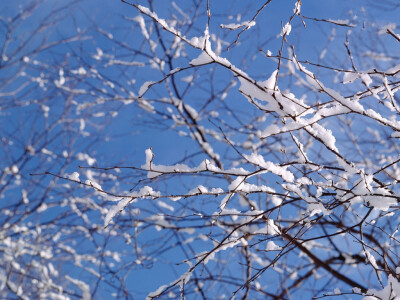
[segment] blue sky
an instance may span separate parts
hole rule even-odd
[[[83,179],[88,176],[87,170],[77,166],[88,166],[90,159],[82,158],[85,152],[95,159],[97,167],[129,166],[139,167],[145,163],[145,150],[152,146],[155,157],[154,163],[169,165],[183,161],[192,167],[200,164],[206,157],[193,140],[187,136],[188,129],[176,127],[170,119],[160,117],[166,108],[156,100],[169,95],[162,84],[155,86],[145,95],[161,114],[150,114],[135,104],[127,105],[112,98],[118,95],[126,99],[131,91],[137,94],[144,81],[162,79],[163,73],[150,67],[147,55],[135,54],[122,44],[148,54],[151,48],[144,42],[137,22],[127,19],[139,16],[135,8],[118,1],[103,1],[85,0],[76,2],[73,8],[67,8],[61,14],[65,19],[53,27],[51,21],[57,22],[51,3],[46,5],[14,31],[15,40],[7,48],[8,62],[3,58],[0,70],[0,78],[9,78],[11,74],[18,74],[17,79],[2,87],[0,94],[5,103],[23,103],[14,107],[0,108],[0,129],[4,147],[0,154],[0,169],[17,165],[22,173],[7,177],[9,188],[1,195],[2,199],[13,199],[0,205],[2,209],[15,201],[22,214],[25,207],[19,202],[25,185],[19,186],[20,179],[29,183],[26,188],[31,199],[43,198],[51,207],[28,217],[27,221],[45,223],[67,211],[63,191],[71,191],[73,197],[85,197],[89,190],[63,181],[57,183],[57,189],[49,196],[44,192],[55,178],[49,176],[29,177],[29,173],[42,173],[69,174],[78,171]],[[243,69],[256,80],[266,80],[276,68],[277,62],[267,58],[258,50],[269,51],[276,55],[281,47],[280,30],[293,14],[295,1],[272,1],[256,19],[257,25],[240,36],[240,44],[226,51],[226,46],[236,39],[236,33],[219,28],[221,23],[228,24],[249,20],[265,1],[210,1],[212,14],[210,33],[227,42],[223,46],[221,55]],[[186,254],[174,234],[149,228],[137,239],[155,253],[160,249],[166,249],[155,261],[150,259],[143,264],[130,247],[125,247],[123,238],[112,236],[108,250],[125,252],[127,260],[120,263],[128,267],[126,285],[137,299],[178,278],[188,267],[182,260],[194,254]],[[392,37],[384,36],[382,44],[369,43],[356,37],[363,36],[363,27],[373,31],[391,22],[398,22],[398,10],[386,11],[369,8],[365,16],[362,6],[371,3],[364,1],[305,1],[300,11],[307,17],[331,20],[349,19],[351,23],[357,24],[351,46],[393,54],[399,45]],[[335,26],[335,39],[330,43],[326,38],[333,34],[331,24],[305,19],[306,27],[297,16],[292,23],[292,31],[288,38],[300,59],[351,70],[344,43],[348,28]],[[201,126],[211,131],[234,126],[238,128],[259,114],[238,91],[238,85],[229,89],[226,99],[206,108],[215,112],[201,121]],[[213,89],[219,98],[223,88],[237,81],[228,70],[212,65],[195,69],[197,84],[185,96],[185,101],[200,111]],[[111,171],[99,179],[103,180],[104,186],[116,193],[133,187],[141,177],[131,170],[122,170],[121,174]],[[223,180],[199,177],[155,181],[154,186],[169,191],[184,191],[200,182],[216,187]],[[154,9],[160,17],[167,18],[173,13],[178,19],[183,16],[170,1],[154,1]],[[205,1],[199,9],[199,17],[190,29],[188,37],[201,36],[205,28],[206,10]],[[155,201],[142,199],[128,207],[129,209],[141,208],[146,217],[160,208]],[[28,3],[22,2],[0,4],[3,20],[18,13],[17,4],[22,10],[28,7]],[[200,54],[199,50],[185,46],[186,56],[175,59],[173,67],[187,67],[190,61]],[[45,44],[76,35],[80,37],[69,43],[59,45],[34,55],[32,50]],[[128,226],[130,214],[115,217],[115,224],[124,224],[119,234],[124,231],[132,236],[136,234],[135,222]],[[146,67],[106,67],[111,58],[147,64]],[[302,94],[304,90],[296,85],[294,79],[284,77],[279,83],[279,88]],[[236,152],[213,139],[217,151],[227,156],[227,165]],[[83,271],[70,263],[59,267],[72,276],[85,276]],[[187,84],[183,79],[195,71],[191,69],[176,75],[179,90],[184,91]],[[94,247],[83,234],[69,244],[75,247]],[[197,203],[168,202],[181,212],[190,211]],[[309,68],[334,85],[335,75],[311,66]],[[220,202],[220,198],[201,202],[203,211],[212,211]],[[84,93],[74,93],[56,86],[65,75],[70,89],[85,89]],[[101,207],[114,204],[94,192],[91,199]],[[211,242],[204,243],[199,240],[192,244],[197,254],[211,246]],[[176,0],[176,6],[186,13],[192,8],[192,3]],[[265,149],[265,158],[280,160],[285,155]],[[1,94],[22,86],[26,81],[28,85],[15,97]],[[98,210],[87,214],[97,223],[103,224]],[[109,295],[109,287],[100,285],[100,292],[96,296],[101,298]],[[30,41],[16,56],[11,56],[25,38]],[[375,66],[355,60],[362,71]],[[65,219],[79,225],[84,224],[78,217],[72,216]],[[50,22],[44,31],[32,31],[43,22]],[[98,234],[93,240],[100,245],[108,238]],[[238,132],[235,140],[242,143],[248,135]],[[226,273],[239,271],[240,267],[227,265]],[[169,33],[161,32],[168,44],[174,39]],[[235,251],[226,251],[227,259],[236,259]],[[39,156],[27,155],[32,144]],[[308,101],[315,101],[314,94],[305,92]],[[224,108],[228,107],[237,114],[237,118],[227,113]],[[282,213],[286,218],[297,211],[288,210]],[[331,130],[338,129],[337,124],[333,122],[327,125]],[[392,63],[383,61],[379,66],[385,69]],[[355,133],[361,135],[364,128],[356,126]],[[275,116],[268,115],[266,123],[275,121]],[[154,54],[162,56],[159,43]],[[264,180],[272,182],[278,179],[272,175]],[[290,53],[284,45],[283,55],[289,57]],[[338,140],[346,137],[343,131],[337,135]],[[117,185],[112,175],[121,176]],[[80,67],[87,71],[83,74],[76,73]],[[158,248],[158,238],[166,243]],[[264,285],[274,284],[263,278]],[[91,68],[100,72],[88,74]],[[351,88],[345,88],[342,93],[351,92]],[[0,43],[4,43],[5,37],[0,35]],[[236,20],[228,16],[239,14]],[[29,203],[27,207],[35,207],[36,203]],[[62,7],[63,3],[59,2],[54,7]],[[212,262],[209,269],[218,267]],[[145,6],[148,1],[137,1]],[[349,156],[358,154],[349,151]],[[327,282],[321,279],[321,286]],[[349,13],[349,5],[354,9]],[[33,59],[44,64],[34,63]],[[260,196],[256,201],[263,202]],[[327,52],[321,55],[325,47]]]

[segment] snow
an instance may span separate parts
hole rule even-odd
[[[392,30],[392,31],[396,29],[397,26],[396,23],[389,23],[385,25],[381,27],[381,28],[378,32],[378,34],[386,34],[388,30]]]
[[[145,40],[149,40],[150,37],[146,27],[144,19],[142,15],[139,15],[132,20],[136,21],[138,23],[141,29],[142,35],[147,39]]]
[[[233,195],[234,194],[227,194],[222,200],[219,206],[221,210],[221,212],[222,214],[229,200]]]
[[[291,30],[291,25],[290,23],[286,23],[282,30],[280,34],[282,36],[286,36],[284,35],[288,36],[290,34]]]
[[[263,82],[256,82],[250,78],[245,74],[243,74],[238,78],[241,84],[239,91],[248,98],[249,103],[256,104],[257,107],[267,111],[273,111],[282,116],[295,115],[299,115],[304,109],[304,105],[303,101],[296,99],[294,95],[290,93],[282,94],[277,85],[275,90],[272,90],[275,84],[276,73],[274,71],[267,81]],[[257,103],[256,99],[263,101]]]
[[[199,194],[208,193],[208,189],[202,185],[200,185],[198,186],[187,193],[187,195],[192,195]]]
[[[68,173],[66,177],[71,180],[78,181],[80,181],[79,176],[80,176],[78,172],[73,172],[73,173],[69,175],[68,176]]]
[[[156,202],[158,203],[157,204],[161,207],[169,210],[173,212],[174,211],[174,207],[171,207],[173,206],[167,204],[164,202],[160,200]]]
[[[14,165],[12,165],[11,170],[12,173],[14,174],[18,174],[19,173],[19,169],[18,166]]]
[[[196,58],[191,61],[190,60],[190,65],[195,66],[202,65],[210,63],[214,61],[207,52],[203,51],[202,52],[197,58]]]
[[[145,64],[141,62],[135,61],[126,61],[120,60],[110,59],[106,65],[104,66],[107,67],[115,65],[132,66],[141,67],[145,66]]]
[[[189,43],[196,48],[203,49],[203,48],[205,44],[205,37],[203,36],[201,37],[194,37],[189,40]]]
[[[307,209],[308,210],[310,214],[309,217],[311,217],[315,215],[316,214],[322,213],[324,215],[328,215],[332,212],[328,210],[327,210],[322,203],[314,202],[313,203],[309,203]]]
[[[73,278],[68,275],[66,275],[65,278],[66,279],[76,285],[82,292],[81,299],[84,300],[90,300],[92,299],[90,290],[90,286],[86,283],[80,280],[76,279]]]
[[[323,49],[319,57],[319,59],[321,59],[322,60],[325,56],[327,52],[327,48],[326,48],[324,49]]]
[[[236,30],[237,29],[244,27],[247,29],[251,28],[251,27],[255,26],[256,22],[254,21],[245,21],[238,24],[233,23],[229,24],[221,24],[220,27],[224,29]]]
[[[145,110],[151,113],[155,113],[155,109],[153,105],[150,104],[147,100],[143,99],[138,99],[138,103],[139,107],[140,107]]]
[[[162,291],[166,289],[169,285],[163,285],[159,287],[156,291],[152,292],[147,295],[146,300],[151,300],[162,293]]]
[[[351,71],[347,72],[345,72],[343,76],[343,83],[345,84],[350,83],[354,81],[360,77],[360,75],[358,73]]]
[[[265,226],[259,229],[255,232],[253,233],[257,234],[274,235],[280,235],[280,231],[278,227],[278,225],[277,227],[272,219],[268,219]]]
[[[91,166],[96,163],[96,159],[93,158],[88,155],[89,154],[83,153],[78,153],[76,156],[77,159],[82,161],[86,161],[89,166]]]
[[[161,196],[161,193],[158,191],[154,191],[152,187],[148,186],[144,186],[144,187],[139,190],[140,191],[135,191],[131,192],[118,202],[118,204],[110,208],[107,213],[104,219],[104,227],[107,227],[116,214],[124,210],[127,205],[132,202],[136,201],[136,199],[145,198],[149,198],[151,199],[156,198]]]
[[[49,115],[50,107],[46,105],[42,104],[44,105],[41,105],[41,107],[44,113],[44,117],[47,118]]]
[[[330,149],[338,153],[339,153],[339,151],[336,147],[335,142],[336,144],[336,140],[331,130],[327,129],[323,127],[317,123],[307,127],[307,129],[314,133],[315,135],[321,139],[324,144],[325,145]]]
[[[295,5],[294,11],[293,9],[294,14],[299,15],[300,15],[301,7],[301,3],[302,5],[301,1],[297,1]]]
[[[61,87],[66,81],[64,76],[64,72],[63,69],[60,69],[59,72],[59,80],[54,80],[54,82],[57,87]]]
[[[240,190],[240,189],[244,182],[245,178],[244,176],[238,176],[236,179],[231,182],[228,188],[230,192],[231,191]]]
[[[275,70],[266,81],[262,82],[260,82],[260,85],[265,87],[266,88],[270,90],[273,90],[276,84],[276,82],[278,70]]]
[[[275,174],[281,176],[284,181],[289,182],[293,182],[294,180],[294,176],[292,172],[285,170],[287,169],[286,167],[282,167],[273,163],[269,161],[266,162],[262,156],[258,154],[254,153],[250,154],[252,155],[244,155],[245,158],[250,162],[261,167],[262,168]]]
[[[363,298],[363,300],[367,300],[388,299],[399,299],[400,297],[400,282],[390,274],[388,277],[387,284],[382,290],[370,289],[368,290],[366,294],[367,296]]]
[[[117,204],[117,205],[109,209],[104,219],[104,227],[107,227],[115,215],[127,206],[131,199],[130,198],[126,198],[122,200]]]
[[[83,67],[79,67],[79,68],[75,70],[71,70],[72,75],[73,74],[82,75],[86,75],[87,73],[87,72]]]
[[[154,12],[150,11],[150,9],[146,7],[141,5],[137,5],[137,8],[143,13],[152,18],[166,30],[172,33],[177,36],[178,36],[182,35],[176,30],[173,27],[169,26],[167,22],[163,19],[158,17],[158,15]]]
[[[53,156],[55,156],[53,152],[45,148],[42,148],[41,152],[46,155]]]
[[[152,292],[147,295],[146,300],[151,300],[158,297],[160,294],[170,286],[174,286],[178,284],[181,290],[183,290],[185,284],[189,281],[192,274],[193,269],[191,264],[190,262],[186,262],[189,264],[189,270],[182,275],[177,279],[172,282],[168,285],[163,285],[159,287],[156,291]]]
[[[81,131],[83,131],[85,128],[86,123],[84,119],[82,117],[79,121],[80,124],[79,129]]]
[[[365,249],[364,251],[367,258],[369,262],[375,269],[379,269],[379,266],[378,266],[375,258],[370,252],[368,249]]]
[[[267,251],[278,251],[282,250],[282,247],[281,247],[277,245],[272,241],[270,241],[267,243],[266,250]]]
[[[222,244],[215,241],[214,244],[214,248],[212,252],[206,252],[208,251],[198,254],[197,253],[198,261],[202,261],[205,264],[214,259],[216,254],[221,251],[224,251],[230,248],[232,248],[238,244],[241,243],[241,239],[232,239],[227,241]]]
[[[41,213],[47,210],[48,209],[48,205],[46,203],[42,203],[38,209],[37,208],[37,212]]]
[[[328,19],[327,21],[335,24],[342,25],[347,25],[352,26],[350,23],[349,25],[350,21],[351,20],[345,19]]]
[[[152,81],[147,81],[143,83],[139,90],[139,94],[138,92],[139,97],[141,97],[145,94],[152,84],[154,84],[154,82]]]
[[[152,162],[154,155],[150,147],[149,149],[145,150],[146,154],[146,163],[140,167],[144,168],[143,169],[148,171],[147,178],[154,178],[163,174],[164,173],[168,174],[169,173],[195,173],[207,171],[210,172],[217,172],[223,174],[248,175],[250,171],[247,171],[242,168],[233,168],[225,170],[222,170],[209,161],[207,160],[202,161],[197,167],[192,168],[184,164],[177,164],[169,166],[165,165],[158,165]]]
[[[387,74],[392,74],[400,72],[400,64],[399,64],[395,66],[387,69],[385,72]]]
[[[24,204],[28,204],[29,202],[28,196],[27,196],[28,194],[26,190],[24,189],[22,189],[22,199]]]
[[[361,75],[361,79],[365,84],[368,88],[372,82],[372,80],[368,74],[366,73],[362,73]]]
[[[384,211],[388,211],[391,206],[397,206],[397,203],[398,204],[396,199],[392,197],[386,197],[392,195],[386,190],[382,188],[379,188],[375,190],[376,194],[380,195],[384,195],[382,196],[368,195],[363,196],[364,201],[378,210]]]
[[[190,83],[193,82],[194,76],[192,75],[188,75],[190,76],[183,77],[181,80],[184,82]]]
[[[198,118],[198,112],[192,107],[188,104],[184,104],[184,106],[186,110],[189,114],[191,118],[196,119]]]
[[[394,138],[400,138],[400,131],[395,131],[397,132],[392,132],[391,137]]]
[[[218,214],[222,216],[223,215],[230,215],[233,221],[236,221],[238,219],[238,215],[242,214],[240,213],[242,212],[234,208],[232,209],[225,209],[221,212]]]
[[[85,181],[85,184],[92,186],[97,190],[102,190],[101,185],[96,182],[92,180],[89,180],[89,179]]]

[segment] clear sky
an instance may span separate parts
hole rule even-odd
[[[161,83],[153,88],[145,95],[158,112],[152,114],[136,104],[126,104],[125,100],[137,93],[144,82],[161,80],[171,69],[189,66],[189,62],[200,54],[200,50],[183,45],[181,56],[165,67],[164,74],[153,67],[158,64],[147,57],[153,50],[143,42],[143,32],[134,18],[140,15],[136,9],[119,1],[101,0],[83,0],[75,3],[62,14],[67,17],[55,27],[53,10],[59,4],[48,3],[14,31],[15,38],[3,54],[0,67],[0,102],[0,131],[4,147],[0,152],[0,169],[6,170],[2,183],[10,188],[1,191],[3,224],[18,216],[11,216],[9,220],[5,208],[15,201],[18,208],[24,211],[23,200],[26,193],[33,199],[46,199],[50,205],[37,212],[36,202],[25,205],[35,211],[26,221],[46,223],[67,211],[64,201],[68,190],[76,197],[95,202],[98,210],[92,216],[98,224],[103,224],[99,211],[113,203],[95,193],[86,199],[87,189],[59,184],[59,189],[48,197],[45,190],[52,185],[53,177],[45,176],[33,180],[28,174],[50,172],[57,174],[69,174],[79,172],[83,181],[91,175],[85,170],[78,167],[91,165],[99,167],[128,166],[141,167],[145,162],[145,150],[151,146],[155,155],[154,163],[172,165],[183,160],[192,167],[200,164],[206,157],[191,138],[189,130],[182,125],[182,131],[165,110],[162,100],[169,92]],[[288,40],[294,47],[298,58],[349,70],[351,66],[344,45],[348,28],[337,25],[333,31],[330,23],[314,21],[310,18],[358,24],[352,35],[359,37],[365,29],[375,31],[392,22],[398,22],[398,10],[388,10],[384,2],[375,5],[373,1],[304,0],[301,10],[306,29],[299,17],[294,19]],[[268,79],[277,66],[277,61],[266,57],[260,50],[277,55],[282,41],[280,34],[282,28],[293,14],[295,1],[275,0],[257,16],[255,27],[243,33],[237,46],[226,49],[236,38],[236,33],[221,28],[221,24],[240,23],[250,19],[265,1],[225,0],[210,0],[212,18],[210,26],[213,51],[221,41],[221,55],[259,81]],[[141,258],[120,238],[110,237],[109,250],[125,252],[127,260],[120,263],[130,270],[126,278],[127,289],[140,299],[163,284],[167,284],[178,278],[186,269],[183,241],[177,242],[173,234],[167,235],[155,228],[146,229],[146,234],[137,239],[158,255],[156,260]],[[206,108],[213,112],[200,121],[211,137],[213,130],[219,132],[218,126],[239,126],[253,119],[257,112],[239,92],[239,81],[223,68],[211,66],[181,72],[176,76],[178,88],[182,93],[191,85],[186,76],[193,75],[198,84],[185,95],[185,102],[200,112],[212,91],[221,99],[223,87],[229,87],[225,100]],[[162,19],[173,15],[178,21],[186,18],[193,8],[191,0],[172,1],[154,0],[154,10]],[[99,176],[105,187],[116,193],[133,188],[140,178],[124,170],[117,185],[113,177]],[[29,7],[25,0],[17,3],[0,3],[1,30],[0,39],[2,45],[6,38],[6,19]],[[186,24],[188,38],[201,37],[207,24],[205,0],[192,27]],[[363,40],[355,38],[354,50],[363,45],[369,51],[392,53],[399,46],[393,38],[387,37],[384,44],[363,44]],[[195,184],[197,179],[178,178],[170,181],[155,181],[155,185],[169,191],[182,191]],[[303,89],[289,76],[279,81],[280,89],[303,94]],[[142,198],[139,203],[132,204],[129,209],[139,208],[148,213],[160,209],[157,202]],[[36,54],[33,49],[76,35],[75,39]],[[124,223],[122,228],[130,235],[136,235],[136,223],[128,224],[125,215],[115,218]],[[343,79],[322,70],[320,75],[332,84],[332,88]],[[82,270],[71,264],[59,267],[78,278],[83,274]],[[234,151],[219,143],[215,137],[216,151],[231,158]],[[77,243],[67,243],[75,247],[93,247],[83,234]],[[220,201],[202,201],[204,211],[217,207]],[[197,253],[207,249],[206,243],[200,241],[192,243]],[[168,199],[167,203],[182,212],[186,209],[185,205]],[[136,66],[116,66],[115,60],[127,61],[135,60]],[[366,70],[376,66],[356,60],[361,69]],[[173,36],[161,30],[166,43],[173,42]],[[153,54],[162,56],[161,46],[158,40]],[[304,93],[305,101],[315,102],[314,94]],[[283,154],[270,153],[266,150],[265,156],[272,160]],[[97,298],[109,296],[107,287],[101,286],[102,293]],[[248,137],[238,131],[237,141],[241,143]],[[381,61],[378,65],[386,70],[392,62]],[[290,57],[290,51],[286,44],[283,48],[283,56]],[[105,237],[94,237],[99,248]],[[80,219],[73,218],[72,223],[80,225],[86,223]],[[356,127],[354,134],[363,134],[364,127]],[[203,181],[215,186],[220,182],[207,179]],[[345,131],[336,136],[339,141],[347,135]],[[27,46],[19,50],[23,40],[28,40]],[[238,115],[227,114],[227,106]],[[16,166],[25,173],[11,170],[12,166]],[[331,123],[326,128],[335,129],[336,123]],[[343,90],[344,95],[352,91],[350,87]],[[268,114],[267,123],[276,118]],[[11,93],[22,86],[22,92]],[[370,5],[366,13],[362,5]],[[33,31],[39,24],[43,30]],[[29,155],[37,151],[41,156]],[[145,6],[148,1],[137,1]],[[275,175],[266,178],[273,181]],[[29,189],[23,184],[29,181]],[[314,71],[321,69],[309,66]],[[159,239],[163,241],[162,245],[157,244]],[[14,74],[16,79],[8,81]],[[295,211],[287,211],[288,216]]]

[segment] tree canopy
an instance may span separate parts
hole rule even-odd
[[[6,299],[299,299],[347,297],[353,299],[400,299],[399,183],[400,179],[400,31],[398,23],[400,4],[393,0],[371,1],[327,1],[143,0],[102,1],[86,0],[63,1],[36,0],[32,1],[4,1],[0,5],[0,216],[0,297]]]

